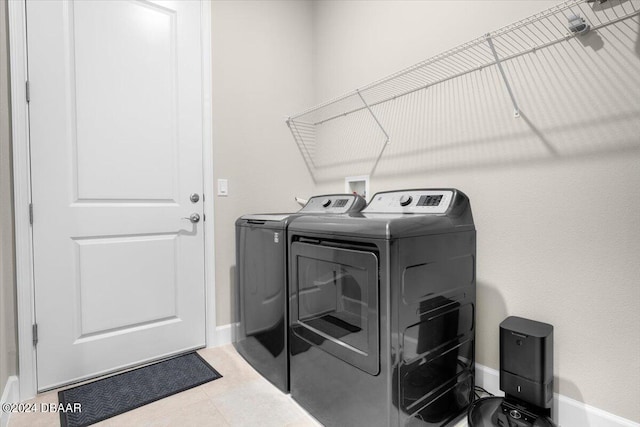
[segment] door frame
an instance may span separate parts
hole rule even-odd
[[[32,200],[29,122],[29,109],[27,98],[26,82],[28,78],[26,20],[26,0],[16,0],[8,2],[11,111],[15,223],[15,250],[17,297],[18,355],[19,397],[20,401],[32,398],[37,394],[37,372],[35,347],[33,343],[33,326],[35,319],[35,301],[33,269],[33,235],[30,220],[30,204]],[[202,104],[203,169],[204,212],[206,219],[204,223],[205,291],[206,298],[205,325],[206,345],[210,347],[221,343],[222,337],[216,338],[215,266],[214,243],[214,202],[212,122],[211,19],[211,4],[207,1],[201,1]]]

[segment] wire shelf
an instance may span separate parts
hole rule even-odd
[[[491,66],[498,66],[514,107],[514,116],[519,116],[518,105],[502,67],[501,63],[572,38],[581,36],[580,32],[572,32],[568,26],[571,17],[576,16],[583,19],[592,31],[617,23],[640,14],[640,0],[608,0],[603,2],[584,0],[568,0],[544,11],[458,46],[341,96],[289,117],[287,123],[314,180],[319,166],[315,158],[319,142],[318,127],[356,113],[369,113],[373,119],[372,124],[381,131],[383,141],[378,154],[374,159],[370,174],[374,173],[379,160],[390,138],[372,108],[387,102]]]

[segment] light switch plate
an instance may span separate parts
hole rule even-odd
[[[217,191],[218,196],[228,196],[228,180],[226,179],[219,179],[218,178],[217,183],[218,193]]]

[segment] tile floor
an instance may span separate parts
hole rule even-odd
[[[121,415],[103,421],[94,425],[105,427],[125,427],[129,426],[170,427],[174,426],[187,427],[213,426],[220,427],[230,426],[293,427],[317,427],[321,425],[297,405],[289,396],[284,394],[256,372],[235,350],[231,344],[221,347],[204,349],[197,352],[222,374],[222,378],[144,406]],[[14,413],[10,418],[8,427],[51,427],[60,425],[58,413]],[[29,402],[42,403],[57,403],[57,390],[41,394]],[[466,427],[467,423],[463,420],[454,427]]]

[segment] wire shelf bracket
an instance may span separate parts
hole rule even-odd
[[[369,105],[361,94],[360,90],[356,89],[356,92],[380,129],[385,136],[385,140],[379,153],[369,174],[371,177],[375,171],[380,160],[387,146],[390,142],[390,137]]]
[[[299,122],[293,121],[290,116],[286,121],[286,122],[304,160],[305,160],[305,164],[313,180],[314,184],[316,184],[315,171],[315,164],[313,159],[313,155],[310,152],[309,148],[305,142],[306,137],[305,139],[302,135],[302,131],[298,125],[298,124],[303,125],[303,122]]]
[[[514,94],[510,84],[507,76],[503,68],[502,64],[492,40],[491,34],[487,33],[485,36],[488,44],[493,55],[495,59],[495,63],[501,75],[514,108],[514,118],[520,118],[520,111]]]

